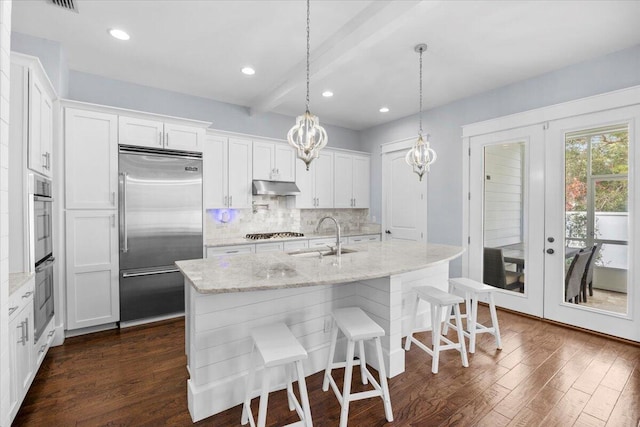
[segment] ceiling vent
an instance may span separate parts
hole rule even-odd
[[[77,5],[75,0],[46,0],[50,3],[54,5],[73,12],[78,13]]]

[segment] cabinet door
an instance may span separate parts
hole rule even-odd
[[[299,209],[311,209],[315,208],[315,193],[313,184],[315,172],[317,165],[315,160],[311,163],[309,171],[306,170],[306,166],[302,160],[298,160],[295,162],[296,172],[296,184],[300,190],[300,194],[295,196],[295,207]]]
[[[65,112],[65,198],[67,209],[113,209],[117,207],[118,160],[117,145],[117,127],[118,119],[116,115],[73,109],[68,108]]]
[[[279,181],[295,182],[296,174],[296,157],[295,150],[288,145],[275,143],[275,166]]]
[[[17,413],[18,409],[28,389],[34,374],[34,370],[32,360],[32,348],[34,344],[33,337],[33,299],[30,298],[29,303],[25,305],[9,324],[9,332],[10,340],[9,344],[10,382],[10,413],[11,419]]]
[[[252,142],[249,140],[235,139],[230,138],[228,142],[228,168],[229,208],[247,208],[251,207],[252,201]]]
[[[76,329],[116,322],[119,320],[119,287],[117,211],[66,211],[66,237],[67,329]]]
[[[334,184],[334,208],[349,208],[353,207],[353,195],[352,191],[353,187],[353,155],[342,153],[335,153],[334,158],[335,179]]]
[[[353,156],[353,188],[354,208],[370,208],[370,158],[365,156]]]
[[[270,180],[274,179],[275,169],[274,161],[275,157],[275,144],[270,142],[254,141],[253,144],[253,179],[258,180]]]
[[[226,138],[211,137],[206,139],[203,155],[203,200],[205,209],[214,209],[227,207],[228,190],[227,175],[228,158],[227,153],[227,142]]]
[[[28,168],[40,173],[45,173],[46,169],[46,155],[43,151],[42,134],[42,103],[45,96],[44,89],[38,80],[34,77],[33,73],[29,73],[29,90],[28,113]]]
[[[40,107],[40,117],[41,121],[40,128],[41,134],[40,139],[41,149],[41,153],[44,163],[42,171],[44,175],[51,177],[52,175],[52,165],[53,131],[52,125],[53,121],[53,101],[45,92],[42,95]]]
[[[152,120],[143,119],[124,116],[119,116],[119,136],[118,143],[120,144],[158,148],[162,148],[164,139],[163,122]]]
[[[334,157],[333,153],[327,152],[321,152],[318,158],[311,163],[312,167],[315,165],[314,186],[317,208],[333,208],[334,196],[334,170],[333,163]]]
[[[195,127],[166,123],[165,123],[164,128],[165,136],[163,148],[196,152],[203,152],[203,143],[205,134],[204,129]]]
[[[285,249],[284,248],[283,242],[272,242],[268,243],[259,243],[255,245],[255,249],[256,253],[273,252],[281,252]]]

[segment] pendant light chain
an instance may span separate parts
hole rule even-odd
[[[419,134],[422,135],[423,131],[422,117],[423,101],[423,53],[424,49],[420,48],[419,67],[419,109],[420,113],[419,120]]]
[[[307,0],[307,22],[306,20],[307,29],[306,27],[307,32],[306,37],[307,37],[306,54],[306,111],[309,111],[310,95],[310,34],[310,0]]]

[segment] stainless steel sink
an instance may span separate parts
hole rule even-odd
[[[294,257],[302,257],[311,258],[315,257],[317,258],[327,256],[337,256],[337,251],[330,249],[303,249],[305,250],[300,250],[292,252],[288,252],[287,254]],[[357,252],[356,250],[348,249],[343,248],[341,251],[341,255]]]

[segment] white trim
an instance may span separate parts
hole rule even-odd
[[[640,85],[587,97],[513,114],[485,121],[470,124],[462,126],[463,130],[463,137],[475,136],[522,127],[575,116],[625,107],[640,103]]]
[[[42,87],[49,92],[49,96],[52,98],[52,102],[56,101],[58,97],[54,87],[45,70],[39,58],[34,56],[24,54],[12,51],[11,54],[11,62],[22,66],[28,68],[37,75],[38,79],[47,83]]]
[[[462,256],[462,263],[461,272],[463,277],[469,277],[469,248],[470,226],[470,202],[469,198],[470,186],[470,150],[470,137],[463,137],[462,146],[463,150],[462,169],[462,242],[462,246],[464,249]]]
[[[384,154],[397,151],[406,149],[406,150],[410,149],[414,142],[416,138],[411,137],[403,139],[394,141],[380,144],[381,150],[381,155]]]

